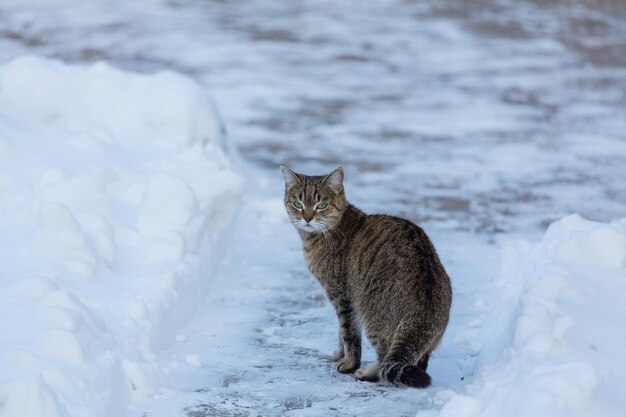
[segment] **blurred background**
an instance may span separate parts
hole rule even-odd
[[[25,54],[38,54],[80,64],[103,60],[123,68],[146,72],[176,70],[203,82],[216,100],[230,136],[246,160],[278,176],[277,165],[284,163],[306,173],[320,173],[341,164],[346,168],[354,202],[368,210],[392,212],[438,228],[486,233],[537,231],[566,213],[577,212],[588,218],[606,220],[624,216],[626,206],[626,2],[619,0],[578,0],[352,1],[209,1],[205,0],[133,1],[4,0],[0,6],[0,62]]]
[[[359,415],[392,411],[404,416],[439,407],[472,382],[480,360],[518,348],[512,341],[526,284],[535,279],[535,262],[559,271],[592,271],[574,278],[583,308],[567,306],[560,310],[566,317],[581,316],[571,334],[602,332],[604,345],[591,336],[568,346],[609,378],[598,389],[600,401],[610,398],[608,410],[619,413],[623,371],[614,364],[623,362],[621,296],[623,251],[609,224],[596,235],[577,234],[570,257],[588,263],[560,265],[552,246],[534,251],[546,256],[525,259],[532,247],[503,244],[520,237],[537,242],[550,223],[572,213],[603,222],[626,217],[626,0],[344,0],[214,0],[0,0],[0,65],[29,53],[80,65],[101,61],[135,72],[177,71],[195,79],[213,96],[226,129],[230,155],[223,160],[247,161],[234,167],[248,183],[238,216],[222,245],[226,251],[213,278],[196,272],[196,283],[213,282],[208,295],[191,303],[169,285],[162,298],[155,297],[154,318],[147,336],[173,338],[158,328],[178,303],[200,309],[168,352],[137,362],[150,371],[146,392],[157,386],[156,370],[167,370],[171,390],[131,406],[131,416],[286,415]],[[433,240],[453,281],[455,297],[449,329],[430,367],[438,385],[431,391],[396,390],[387,386],[361,384],[336,373],[327,354],[336,342],[335,316],[322,291],[302,263],[300,243],[283,211],[281,163],[306,174],[322,174],[340,165],[345,167],[347,198],[365,211],[397,214],[418,222]],[[101,268],[119,280],[99,279],[85,284],[85,297],[106,320],[118,317],[101,308],[103,289],[115,301],[128,288],[123,273],[142,279],[133,270]],[[562,392],[574,407],[594,392],[576,385],[586,374],[558,373],[538,388],[553,387],[558,409]],[[509,379],[509,368],[502,366],[502,378],[490,378],[516,405],[535,397],[534,385]],[[44,119],[41,131],[18,127],[11,147],[20,150],[19,141],[62,141]],[[205,193],[223,185],[224,177],[198,177],[193,169],[210,164],[210,157],[195,164],[184,178]],[[550,307],[534,336],[560,339],[565,331]],[[146,306],[136,309],[132,303],[152,292],[155,277],[149,276],[126,300],[132,316],[144,321]],[[81,396],[101,389],[80,384],[62,399],[72,406],[92,405]],[[534,365],[521,355],[517,375],[545,374],[552,357]],[[555,227],[568,243],[570,230],[584,230],[584,221],[574,215]],[[47,160],[25,153],[23,170],[38,178]],[[195,121],[187,107],[172,116],[171,126],[187,126]],[[91,182],[83,189],[69,186],[67,196],[90,201]],[[150,150],[121,162],[125,170],[139,160],[148,165]],[[144,334],[120,321],[110,334]],[[138,228],[112,216],[123,238]],[[187,160],[163,151],[173,168],[186,167]],[[107,166],[126,156],[124,147],[114,148]],[[546,300],[555,305],[558,293],[548,281]],[[2,111],[0,124],[8,133],[14,125]],[[138,184],[147,182],[152,166],[136,175]],[[81,170],[66,162],[69,182]],[[26,186],[22,199],[28,208],[34,195]],[[64,99],[42,95],[54,109]],[[142,199],[141,186],[130,189],[138,205]],[[140,117],[137,125],[149,132],[154,127]],[[472,408],[456,401],[457,410],[472,414]],[[22,346],[23,327],[16,331],[16,346]],[[134,346],[118,356],[135,359]],[[142,245],[141,261],[155,248]],[[174,82],[154,97],[168,97]],[[15,246],[4,227],[6,249]],[[155,195],[177,195],[165,186]],[[184,92],[175,96],[194,109]],[[505,269],[498,276],[502,247]],[[373,352],[366,347],[365,360],[373,361]],[[27,405],[35,397],[18,393]],[[93,83],[98,92],[112,85]],[[101,398],[116,403],[106,389]],[[110,201],[126,196],[113,192]],[[213,257],[212,247],[200,255]],[[45,416],[50,404],[41,401]],[[35,322],[22,313],[23,323]],[[529,385],[528,398],[519,395]]]

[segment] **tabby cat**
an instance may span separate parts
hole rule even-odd
[[[338,316],[339,322],[339,346],[332,356],[340,373],[355,373],[356,380],[377,382],[381,377],[395,384],[424,388],[430,385],[431,379],[426,371],[430,355],[440,341],[448,322],[452,295],[450,281],[431,242],[423,230],[408,220],[386,215],[368,215],[346,201],[343,184],[343,168],[338,168],[324,176],[308,176],[297,173],[286,167],[281,167],[285,180],[284,202],[288,213],[302,240],[305,260],[309,269],[322,285]],[[377,353],[377,362],[369,367],[361,367],[361,336],[362,328]]]

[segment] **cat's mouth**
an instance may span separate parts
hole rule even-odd
[[[318,223],[307,223],[303,221],[301,221],[296,224],[298,228],[306,232],[316,232],[321,230],[322,229],[322,225]]]

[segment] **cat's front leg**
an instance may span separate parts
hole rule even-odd
[[[361,334],[360,327],[356,319],[354,309],[351,300],[344,298],[340,298],[334,304],[339,318],[340,347],[334,352],[333,357],[337,366],[337,370],[342,373],[351,373],[360,367],[361,359]]]

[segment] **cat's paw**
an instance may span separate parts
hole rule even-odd
[[[344,356],[344,352],[343,348],[341,348],[336,350],[335,350],[331,356],[333,361],[336,362],[343,358]]]
[[[378,382],[380,380],[379,371],[377,367],[363,367],[365,368],[360,368],[356,370],[355,374],[355,378],[360,381],[374,382]]]
[[[342,358],[336,362],[337,367],[337,371],[341,373],[353,373],[359,366],[359,364],[348,358]]]

